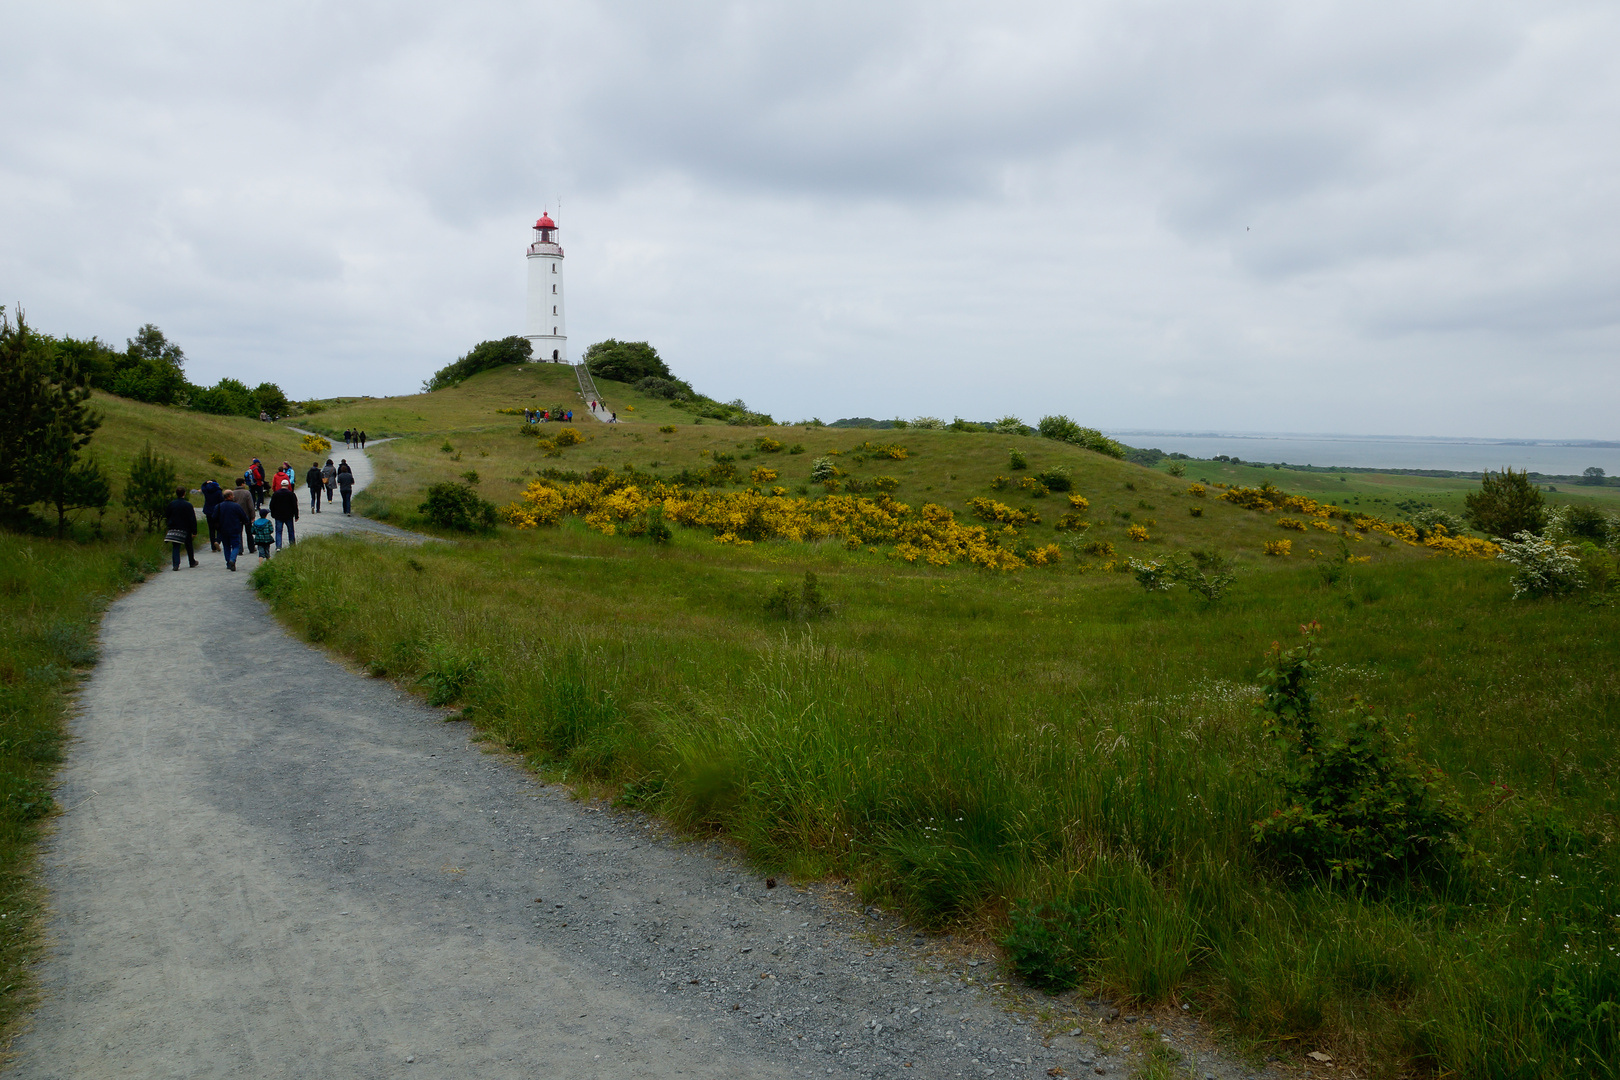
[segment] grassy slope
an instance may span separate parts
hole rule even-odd
[[[1213,546],[1237,556],[1243,576],[1227,605],[1204,611],[1184,593],[1148,597],[1121,575],[1074,575],[1074,564],[1009,574],[915,567],[833,545],[759,544],[739,551],[681,530],[668,550],[565,527],[407,554],[346,542],[300,545],[266,580],[282,614],[378,671],[440,685],[499,740],[581,776],[601,778],[694,828],[729,828],[765,862],[812,872],[841,868],[924,916],[995,926],[1011,899],[1070,889],[1107,909],[1092,983],[1148,1000],[1190,994],[1249,1035],[1311,1034],[1390,1071],[1414,1060],[1503,1075],[1541,1054],[1543,1075],[1579,1075],[1615,1027],[1536,1011],[1554,988],[1577,1009],[1613,995],[1613,968],[1571,968],[1563,945],[1611,933],[1620,679],[1603,650],[1618,634],[1614,607],[1510,603],[1502,566],[1462,563],[1368,538],[1355,549],[1375,558],[1348,586],[1326,587],[1305,560],[1261,558],[1261,541],[1288,536],[1268,518],[1184,493],[1191,480],[1273,484],[1378,513],[1406,497],[1455,509],[1470,483],[1353,473],[1349,479],[1197,461],[1184,480],[1037,439],[939,432],[866,432],[693,425],[666,404],[605,387],[625,424],[575,423],[590,441],[550,459],[498,408],[566,403],[573,372],[540,365],[487,373],[442,393],[339,404],[313,420],[413,436],[381,447],[372,507],[413,506],[426,484],[477,468],[485,496],[505,502],[540,468],[702,468],[718,450],[802,484],[816,455],[836,450],[851,476],[895,475],[903,502],[939,501],[961,512],[974,494],[1041,512],[1043,537],[1067,501],[988,490],[1015,446],[1038,468],[1068,465],[1101,537],[1128,554]],[[1410,720],[1420,745],[1482,803],[1496,781],[1515,787],[1517,802],[1481,821],[1495,882],[1383,904],[1275,887],[1254,865],[1246,825],[1267,806],[1244,689],[1266,644],[1312,616],[1327,625],[1330,697],[1358,693]],[[187,468],[202,468],[208,451],[278,460],[281,429],[111,400],[103,450],[128,457],[147,436]],[[806,629],[768,620],[760,603],[774,582],[817,570],[840,608],[835,619]],[[848,451],[866,439],[908,446],[907,460],[851,463]],[[758,434],[807,447],[801,456],[752,452]],[[1133,546],[1116,511],[1150,526],[1155,540]]]
[[[907,566],[862,550],[768,542],[738,551],[681,529],[668,549],[565,526],[406,555],[353,544],[305,545],[261,579],[285,617],[374,669],[433,687],[501,742],[574,775],[598,779],[692,827],[727,829],[768,865],[851,873],[922,917],[997,926],[1010,900],[1069,892],[1102,911],[1092,984],[1150,1001],[1191,995],[1248,1035],[1320,1039],[1388,1074],[1419,1063],[1475,1074],[1589,1075],[1592,1059],[1614,1061],[1618,1024],[1600,1010],[1620,986],[1614,943],[1615,816],[1620,809],[1620,674],[1605,653],[1620,631],[1615,606],[1512,602],[1501,564],[1462,562],[1370,538],[1353,546],[1374,561],[1330,588],[1305,560],[1259,556],[1263,540],[1291,536],[1301,549],[1326,536],[1281,532],[1271,518],[1185,493],[1189,480],[1274,484],[1379,514],[1406,498],[1457,509],[1471,482],[1366,474],[1337,477],[1196,461],[1185,480],[1038,439],[974,434],[713,426],[575,423],[589,441],[550,459],[497,408],[523,403],[524,380],[558,375],[521,369],[483,375],[455,390],[370,407],[417,410],[423,434],[382,447],[370,506],[406,519],[426,484],[477,469],[485,496],[505,502],[540,468],[674,471],[731,452],[741,468],[777,467],[784,487],[803,483],[815,456],[835,450],[852,476],[895,475],[901,501],[952,506],[982,494],[1043,514],[1042,537],[1067,501],[988,489],[1016,446],[1035,470],[1062,463],[1091,502],[1092,533],[1131,555],[1202,546],[1234,554],[1242,576],[1227,604],[1204,610],[1185,593],[1145,595],[1125,576],[1074,573],[1074,563],[1010,574]],[[1489,807],[1505,783],[1516,794],[1480,818],[1476,839],[1487,860],[1445,890],[1416,889],[1375,903],[1346,893],[1281,888],[1255,863],[1247,828],[1276,798],[1252,767],[1260,757],[1246,691],[1267,645],[1313,617],[1327,627],[1327,700],[1359,694],[1408,724],[1423,754],[1447,768],[1473,806]],[[765,594],[808,568],[820,573],[840,610],[812,628],[773,621],[762,611]],[[911,457],[854,464],[848,451],[865,440],[905,444]],[[753,452],[759,434],[806,446],[802,456]],[[1150,526],[1154,541],[1130,544],[1119,512]]]
[[[829,546],[762,543],[738,552],[681,530],[669,550],[567,526],[405,554],[357,544],[305,545],[261,578],[284,617],[375,671],[435,687],[499,742],[576,777],[596,779],[692,828],[728,831],[769,867],[851,874],[920,918],[996,927],[1013,899],[1071,893],[1100,911],[1092,986],[1151,1002],[1187,997],[1250,1036],[1304,1036],[1391,1073],[1424,1058],[1473,1076],[1541,1064],[1539,1075],[1588,1075],[1575,1059],[1613,1047],[1614,1025],[1541,1025],[1540,998],[1565,983],[1583,1019],[1615,985],[1612,920],[1620,675],[1604,654],[1620,630],[1615,607],[1513,603],[1498,564],[1404,558],[1360,569],[1350,587],[1329,587],[1306,565],[1248,574],[1225,605],[1206,611],[1184,594],[1145,595],[1123,576],[915,568]],[[1280,888],[1254,860],[1247,826],[1274,806],[1275,794],[1252,767],[1261,759],[1247,691],[1268,644],[1311,617],[1325,624],[1328,702],[1360,694],[1409,725],[1422,752],[1449,770],[1474,806],[1490,805],[1497,782],[1518,792],[1511,806],[1482,818],[1476,840],[1490,857],[1468,880],[1370,903],[1349,893]],[[772,620],[761,603],[774,584],[815,569],[840,611],[810,628]]]
[[[1018,477],[1007,465],[1006,450],[1021,447],[1030,458],[1031,472],[1053,462],[1079,468],[1105,459],[1031,438],[909,431],[866,431],[799,428],[741,429],[710,423],[693,425],[692,417],[666,402],[601,379],[597,386],[622,419],[617,428],[599,424],[585,412],[572,367],[538,364],[485,372],[448,391],[391,398],[338,399],[303,424],[333,435],[350,426],[363,427],[372,438],[386,434],[417,436],[419,441],[397,444],[382,452],[384,479],[374,494],[413,506],[422,487],[475,468],[484,479],[484,495],[499,503],[515,499],[529,476],[546,465],[582,471],[598,464],[664,472],[703,465],[699,450],[723,448],[743,460],[755,435],[764,434],[808,448],[803,458],[754,456],[746,465],[774,465],[789,488],[806,479],[811,458],[832,449],[848,450],[866,440],[902,443],[922,455],[912,461],[867,465],[856,473],[894,475],[905,483],[898,497],[915,502],[925,498],[962,510],[968,497],[987,494],[1010,504],[1043,511],[1048,526],[1060,515],[1057,496],[1040,503],[988,491],[988,480],[996,474]],[[1093,506],[1092,518],[1103,518],[1111,507],[1158,520],[1162,531],[1195,545],[1210,533],[1167,520],[1185,512],[1179,504],[1165,503],[1194,480],[1252,486],[1270,482],[1284,489],[1387,518],[1402,516],[1395,504],[1410,500],[1461,513],[1464,494],[1477,489],[1477,481],[1371,473],[1329,474],[1193,461],[1184,482],[1175,482],[1162,471],[1121,466],[1098,475],[1107,506]],[[498,408],[549,408],[555,405],[576,408],[576,428],[594,439],[589,446],[568,452],[567,461],[544,460],[520,434],[521,418],[498,415]],[[1563,488],[1548,501],[1590,502],[1620,510],[1620,487],[1593,489]],[[1156,508],[1146,512],[1122,488],[1116,496],[1108,485],[1128,478],[1141,481],[1141,495]],[[449,434],[461,457],[433,455]],[[673,437],[652,429],[669,423],[679,429]],[[386,460],[396,454],[400,458],[391,469]]]
[[[43,896],[35,880],[37,842],[51,806],[50,782],[65,736],[65,714],[81,670],[95,663],[95,627],[108,600],[158,566],[157,540],[147,537],[85,545],[0,533],[0,915],[0,1027],[0,1048],[8,1045],[35,993],[29,968],[40,952]]]
[[[281,424],[268,424],[240,417],[211,416],[180,409],[142,403],[98,392],[93,398],[93,407],[104,417],[102,426],[93,436],[87,452],[100,458],[113,482],[115,504],[132,460],[149,441],[155,451],[175,461],[181,481],[195,490],[205,479],[214,478],[227,486],[256,455],[273,471],[284,459],[307,468],[307,456],[299,447],[300,436]],[[221,453],[231,465],[220,468],[208,462],[210,453]]]

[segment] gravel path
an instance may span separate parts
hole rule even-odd
[[[86,684],[58,794],[64,813],[44,859],[54,906],[51,955],[42,966],[43,1004],[14,1048],[19,1077],[699,1077],[876,1076],[951,1077],[1121,1074],[1142,1057],[1143,1024],[1083,1022],[1083,1035],[1047,1037],[1018,997],[953,941],[914,937],[892,917],[864,913],[851,893],[831,886],[768,885],[720,848],[666,838],[649,819],[579,802],[469,739],[467,728],[385,682],[367,678],[287,635],[219,556],[201,552],[202,568],[162,573],[110,608],[102,628],[102,661]],[[359,518],[304,511],[303,536],[348,529],[391,539],[417,539]],[[1198,1063],[1197,1075],[1244,1076],[1251,1070]],[[362,484],[371,474],[363,454],[346,452]]]

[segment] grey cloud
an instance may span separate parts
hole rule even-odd
[[[1611,205],[1620,78],[1611,62],[1620,18],[1603,4],[1140,4],[446,4],[34,6],[16,14],[0,86],[17,119],[0,150],[0,285],[51,328],[118,339],[155,320],[186,344],[200,375],[270,363],[293,391],[407,389],[472,341],[513,331],[520,316],[524,224],[561,195],[576,335],[649,337],[706,385],[785,413],[1017,410],[1016,393],[974,388],[976,365],[1012,363],[1097,423],[1264,427],[1255,388],[1272,386],[1317,410],[1336,365],[1389,371],[1432,400],[1395,408],[1384,395],[1334,391],[1335,427],[1373,430],[1414,417],[1441,426],[1508,407],[1570,409],[1554,388],[1507,395],[1451,378],[1471,366],[1506,372],[1532,355],[1547,384],[1614,354],[1620,216]],[[846,407],[852,385],[879,402]]]

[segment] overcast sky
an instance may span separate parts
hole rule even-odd
[[[125,3],[6,4],[0,147],[0,301],[23,303],[37,329],[118,342],[152,321],[186,349],[192,380],[277,381],[295,397],[406,392],[479,340],[521,333],[528,225],[549,206],[566,248],[570,343],[644,338],[701,391],[787,417],[1068,415],[1097,427],[1620,439],[1620,7],[1612,3],[1373,2],[735,3]]]

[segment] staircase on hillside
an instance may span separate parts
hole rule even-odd
[[[581,363],[574,366],[580,389],[583,398],[586,402],[595,401],[601,403],[602,399],[585,364]],[[603,409],[595,414],[599,420],[607,421],[607,411]]]

